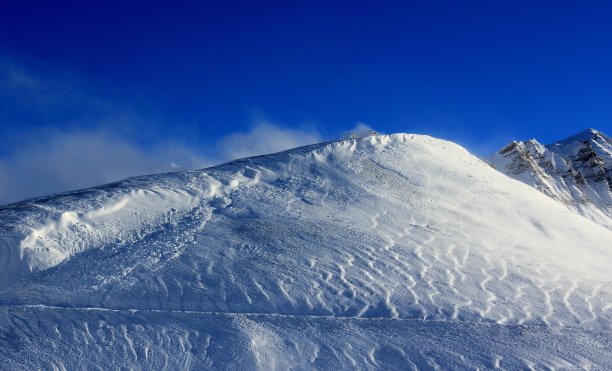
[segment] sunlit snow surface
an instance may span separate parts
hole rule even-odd
[[[273,155],[241,160],[205,170],[136,178],[103,187],[0,207],[0,363],[10,369],[64,367],[68,369],[130,367],[150,369],[171,368],[346,368],[525,368],[612,367],[612,231],[594,223],[525,184],[506,177],[455,144],[425,136],[401,134],[313,145]]]

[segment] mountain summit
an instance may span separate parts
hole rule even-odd
[[[612,140],[604,134],[594,129],[589,129],[582,132],[549,145],[543,145],[534,139],[524,142],[513,141],[498,152],[492,157],[491,162],[496,168],[509,176],[532,186],[549,196],[559,201],[588,218],[612,229]]]
[[[110,185],[22,202],[0,208],[0,361],[7,369],[46,368],[169,368],[293,369],[526,368],[612,367],[611,315],[612,301],[612,231],[581,216],[546,195],[499,172],[454,143],[420,135],[396,134],[324,143],[270,155],[242,159],[209,169],[134,178]],[[504,154],[516,151],[551,151],[535,143],[515,143]],[[596,176],[596,166],[582,178]]]

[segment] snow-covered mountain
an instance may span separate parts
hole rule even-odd
[[[553,198],[563,203],[586,217],[612,229],[612,140],[604,134],[594,129],[589,129],[578,134],[549,145],[543,145],[534,139],[524,142],[513,141],[498,152],[491,158],[491,162],[496,168],[509,176],[532,186]]]
[[[204,170],[134,178],[110,185],[0,207],[0,364],[7,369],[186,368],[273,369],[558,368],[612,369],[612,231],[569,210],[565,205],[499,172],[455,144],[425,136],[400,134],[318,144],[275,154],[244,159]]]

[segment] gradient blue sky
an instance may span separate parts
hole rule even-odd
[[[612,134],[612,3],[608,1],[447,1],[298,2],[210,1],[156,4],[132,1],[77,2],[15,1],[4,1],[0,13],[0,136],[4,139],[0,151],[0,175],[52,151],[56,161],[40,165],[5,187],[24,188],[28,174],[44,171],[53,185],[54,170],[73,160],[78,151],[70,146],[91,148],[91,155],[102,161],[103,152],[124,146],[126,152],[104,166],[120,166],[125,156],[143,157],[121,173],[87,166],[86,153],[79,171],[89,180],[70,184],[70,165],[58,185],[3,197],[0,189],[0,202],[67,188],[85,186],[135,173],[161,171],[172,162],[171,168],[193,167],[251,153],[278,149],[262,142],[253,150],[226,149],[269,137],[286,146],[319,139],[333,139],[362,122],[382,132],[409,132],[424,133],[456,141],[479,155],[488,154],[512,139],[537,138],[545,144],[590,127]],[[87,172],[112,172],[107,177],[91,176]]]

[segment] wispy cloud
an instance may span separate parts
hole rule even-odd
[[[29,140],[10,154],[0,158],[0,204],[35,196],[98,185],[137,175],[203,167],[210,164],[207,160],[197,155],[194,151],[179,144],[165,143],[149,149],[142,148],[117,135],[102,131],[57,132],[47,133],[41,138]]]
[[[29,63],[37,67],[33,67],[6,55],[0,55],[0,101],[5,107],[3,112],[9,112],[13,114],[26,113],[32,121],[39,120],[52,121],[61,120],[65,122],[78,120],[82,121],[87,117],[96,118],[112,116],[125,109],[118,104],[107,102],[96,95],[94,84],[82,82],[75,76],[65,71],[40,66],[36,63]],[[46,69],[53,69],[52,73]]]
[[[84,82],[69,73],[35,63],[26,63],[5,55],[0,55],[0,135],[4,140],[0,149],[0,204],[11,202],[31,197],[96,185],[122,179],[128,176],[200,167],[211,164],[197,152],[174,139],[158,141],[138,141],[137,130],[144,119],[120,104],[106,100],[97,95],[94,84]]]

